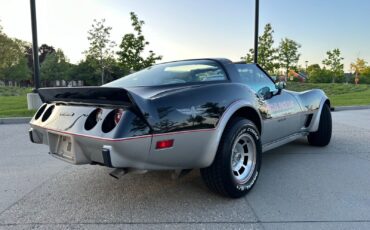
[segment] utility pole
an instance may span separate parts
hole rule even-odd
[[[31,17],[32,35],[32,43],[33,47],[32,49],[33,53],[34,81],[34,87],[35,87],[34,91],[37,92],[38,88],[40,88],[40,81],[39,61],[38,50],[37,31],[36,11],[36,7],[35,0],[30,0]]]
[[[259,0],[256,0],[255,3],[255,32],[254,49],[254,63],[258,64],[258,41],[259,25]]]
[[[38,93],[38,89],[40,88],[40,78],[39,73],[40,75],[39,66],[39,62],[37,36],[37,30],[36,11],[36,7],[35,0],[30,0],[31,19],[32,33],[32,45],[33,45],[32,49],[33,53],[34,81],[34,88],[33,93],[28,93],[27,96],[27,100],[28,110],[34,110],[39,108],[42,104],[42,102]]]

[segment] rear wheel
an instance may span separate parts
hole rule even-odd
[[[211,166],[200,170],[203,179],[207,187],[211,190],[224,196],[234,198],[238,198],[243,196],[252,188],[256,181],[259,173],[261,162],[261,145],[259,133],[255,125],[249,120],[239,117],[232,120],[227,126],[221,139],[217,153]]]
[[[319,123],[319,127],[317,131],[315,132],[311,132],[308,136],[308,141],[310,145],[317,146],[325,146],[329,144],[331,139],[332,131],[332,120],[331,116],[330,107],[326,104],[325,103],[322,109]]]

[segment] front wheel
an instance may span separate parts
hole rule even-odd
[[[262,150],[260,138],[260,135],[255,125],[249,120],[239,117],[234,119],[229,123],[224,132],[222,137],[213,163],[208,167],[200,170],[203,179],[206,185],[209,189],[226,197],[237,198],[244,196],[254,185],[258,177],[261,163],[261,154]]]
[[[319,127],[317,131],[309,133],[308,137],[308,141],[310,145],[317,146],[325,146],[329,144],[331,139],[332,131],[332,120],[331,116],[330,107],[326,104],[325,103],[322,109],[319,123]]]

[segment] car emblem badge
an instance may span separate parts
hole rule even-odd
[[[74,113],[72,112],[62,112],[58,115],[63,116],[74,116]]]
[[[204,112],[207,109],[200,107],[202,106],[192,106],[191,108],[177,109],[177,111],[183,114],[191,116],[193,118],[195,118]]]

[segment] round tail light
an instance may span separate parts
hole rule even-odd
[[[114,121],[116,125],[118,124],[122,117],[123,113],[124,110],[122,109],[116,109],[116,111],[114,117]]]
[[[95,126],[102,118],[103,110],[99,108],[98,108],[91,112],[86,120],[85,124],[85,128],[86,130],[90,130],[95,127]]]
[[[122,109],[115,109],[111,111],[105,118],[102,125],[102,131],[105,133],[107,133],[114,129],[121,119],[123,115],[124,110]]]
[[[43,115],[42,118],[42,122],[44,122],[49,118],[53,111],[55,107],[55,105],[51,105],[51,106],[47,108],[47,109]]]
[[[39,119],[45,110],[47,106],[47,104],[43,104],[39,109],[36,114],[35,116],[35,120]]]

